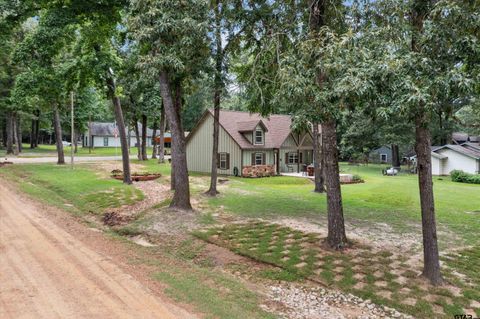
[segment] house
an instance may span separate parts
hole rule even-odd
[[[390,146],[385,146],[385,145],[371,151],[369,155],[369,161],[375,163],[391,163],[392,159],[392,150]]]
[[[94,147],[121,147],[118,131],[116,127],[115,123],[111,123],[91,122],[88,127],[88,129],[84,136],[83,141],[83,146],[88,148],[91,144]],[[126,126],[127,134],[127,139],[130,146],[136,146],[137,142],[135,132],[127,127]],[[153,131],[147,127],[147,146],[152,146],[152,135]],[[142,130],[142,124],[138,123],[140,135]]]
[[[268,118],[262,117],[258,114],[245,112],[221,110],[219,120],[218,172],[223,175],[250,176],[278,174],[284,172],[301,172],[305,165],[313,163],[313,140],[311,132],[296,133],[291,130],[292,118],[287,115],[272,115]],[[210,173],[211,169],[211,162],[213,143],[213,110],[206,110],[197,124],[187,137],[186,142],[187,162],[189,171]]]
[[[475,143],[479,143],[480,141],[480,136],[473,136],[466,133],[459,132],[456,132],[452,133],[452,140],[453,144],[462,145],[462,144],[470,142]]]
[[[476,143],[472,143],[466,142],[461,145],[451,144],[438,147],[432,147],[431,159],[432,165],[432,175],[449,175],[452,170],[461,170],[468,173],[477,174],[480,172],[480,145]]]

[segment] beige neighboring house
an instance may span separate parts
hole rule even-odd
[[[432,175],[449,175],[452,170],[461,170],[468,173],[475,174],[480,173],[480,145],[477,143],[470,143],[468,142],[461,145],[451,144],[432,148],[431,158],[432,164]]]
[[[284,172],[300,172],[305,169],[305,166],[313,163],[313,140],[311,132],[296,133],[291,130],[292,118],[287,115],[272,115],[266,119],[258,114],[245,112],[221,110],[219,121],[220,125],[219,132],[218,167],[218,173],[222,175],[241,175],[246,170],[257,167],[265,168],[277,174]],[[206,110],[195,127],[188,136],[186,141],[187,161],[189,171],[210,173],[211,169],[213,141],[213,110]]]

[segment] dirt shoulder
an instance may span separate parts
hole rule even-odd
[[[0,185],[0,275],[2,284],[0,288],[0,318],[193,318],[197,317],[184,308],[174,304],[162,294],[164,287],[157,281],[150,278],[150,269],[146,265],[130,263],[134,259],[139,257],[133,247],[112,239],[93,228],[89,228],[70,215],[59,210],[30,200],[2,181]]]

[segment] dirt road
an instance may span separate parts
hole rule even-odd
[[[165,302],[118,266],[111,257],[92,249],[52,221],[48,211],[42,211],[37,206],[25,201],[11,190],[4,186],[5,181],[0,180],[0,318],[148,318],[193,318],[193,316],[176,306]]]

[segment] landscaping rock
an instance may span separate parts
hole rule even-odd
[[[335,318],[343,318],[347,319],[352,318],[368,319],[387,318],[392,318],[411,319],[412,317],[401,313],[391,308],[376,305],[369,300],[364,300],[351,294],[342,293],[334,290],[329,290],[319,287],[306,287],[285,283],[284,285],[278,286],[270,286],[268,294],[271,299],[275,302],[283,305],[282,310],[275,309],[274,311],[287,318],[298,319]],[[264,306],[269,310],[274,310],[269,307]]]
[[[242,170],[242,176],[245,177],[254,177],[252,178],[261,177],[267,177],[274,176],[275,174],[275,166],[273,165],[254,165],[252,166],[244,166]]]

